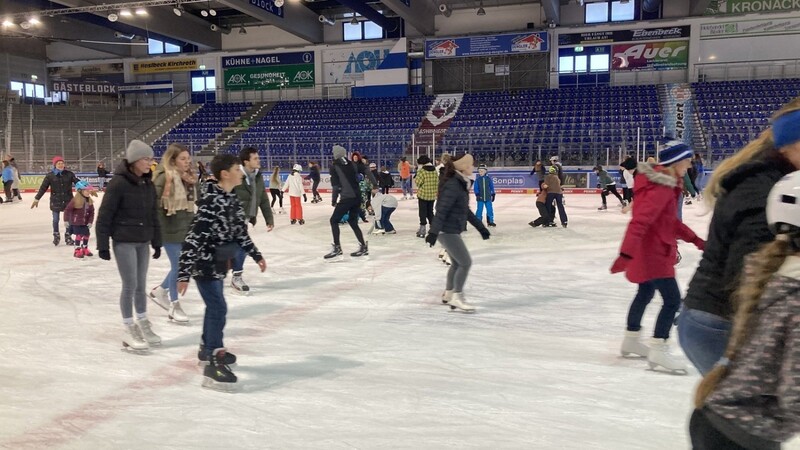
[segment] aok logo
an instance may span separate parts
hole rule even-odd
[[[228,80],[228,84],[247,84],[247,82],[246,78],[244,74],[233,74]]]
[[[294,82],[298,82],[313,81],[314,79],[313,71],[309,70],[305,71],[298,71],[295,76],[293,80]]]
[[[366,50],[362,51],[356,55],[354,51],[349,56],[347,65],[344,72],[346,74],[354,73],[358,74],[370,70],[376,69],[380,64],[389,54],[391,49],[377,49],[373,50]],[[383,54],[383,58],[381,58],[381,51]]]

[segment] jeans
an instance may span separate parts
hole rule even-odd
[[[224,347],[223,340],[223,331],[226,323],[227,305],[223,293],[223,280],[219,279],[211,279],[195,278],[196,285],[206,306],[203,325],[202,344],[207,350],[212,350]]]
[[[392,208],[382,207],[381,212],[380,225],[383,230],[387,232],[394,231],[395,229],[390,221],[390,217],[397,208]]]
[[[550,214],[547,207],[545,203],[537,202],[535,203],[540,215],[541,216],[533,221],[535,226],[545,225],[551,223],[552,221]]]
[[[348,223],[352,229],[359,243],[364,246],[364,238],[358,223],[359,215],[361,212],[360,203],[360,199],[357,198],[341,199],[337,204],[331,217],[330,222],[333,238],[333,243],[340,246],[340,229],[339,224],[343,217],[348,213]]]
[[[418,210],[420,225],[424,226],[428,224],[432,224],[434,216],[434,200],[424,200],[418,198]]]
[[[710,313],[699,310],[684,308],[678,318],[678,332],[679,342],[687,357],[703,376],[707,374],[724,354],[730,335],[732,325],[730,321]]]
[[[120,297],[120,307],[123,319],[129,319],[133,317],[133,311],[134,305],[138,317],[146,314],[147,308],[146,281],[150,255],[148,243],[113,242],[113,251],[122,282],[122,291]]]
[[[11,202],[13,198],[12,193],[12,188],[13,180],[11,180],[3,182],[4,189],[6,197],[6,201]]]
[[[159,287],[169,290],[169,298],[172,303],[178,301],[177,280],[177,276],[179,268],[179,258],[182,247],[182,243],[164,243],[163,247],[170,263],[170,271]]]
[[[557,206],[559,217],[562,224],[568,223],[568,219],[563,203],[563,194],[547,193],[546,203],[550,209],[554,201]],[[551,220],[555,220],[555,214],[554,211],[551,215]]]
[[[406,195],[410,196],[413,196],[412,183],[412,178],[410,177],[405,179],[401,179],[401,183],[402,191],[405,198]]]
[[[490,201],[477,201],[477,210],[476,215],[479,220],[482,220],[484,206],[486,207],[487,219],[488,224],[494,222],[493,217],[494,219],[493,210],[493,203]]]
[[[463,292],[463,288],[469,272],[472,262],[470,254],[463,241],[460,234],[440,233],[438,240],[447,252],[451,260],[451,264],[448,270],[446,281],[446,290],[451,290],[455,292]]]
[[[647,281],[639,284],[638,292],[630,306],[627,321],[627,331],[639,331],[641,328],[641,320],[647,306],[653,298],[657,289],[660,292],[663,299],[663,305],[657,318],[655,327],[653,337],[660,339],[668,339],[675,317],[681,303],[681,295],[675,278],[661,278]]]
[[[52,219],[53,233],[58,235],[59,231],[59,225],[61,213],[61,211],[51,211],[52,213]],[[65,232],[69,233],[69,226],[67,225]]]
[[[232,271],[234,275],[239,274],[243,271],[243,265],[247,255],[245,251],[240,247],[237,252],[235,257],[232,260]]]

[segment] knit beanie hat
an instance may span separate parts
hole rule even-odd
[[[478,167],[479,172],[481,170],[488,171],[487,166],[484,164],[480,164]]]
[[[471,154],[466,154],[457,160],[453,160],[453,164],[456,170],[461,171],[470,170],[473,166],[474,160]]]
[[[430,158],[426,155],[422,155],[417,159],[417,163],[420,165],[424,165],[427,164],[431,162]]]
[[[345,148],[339,145],[334,145],[333,148],[333,155],[334,159],[338,159],[347,157],[346,156],[347,152]]]
[[[126,151],[126,160],[131,164],[144,158],[154,158],[154,153],[152,147],[145,143],[139,140],[132,140],[129,144]]]
[[[59,156],[54,156],[52,160],[52,165],[55,166],[59,161],[63,162],[64,161],[63,157]]]
[[[692,158],[693,154],[692,150],[690,149],[688,145],[680,141],[670,141],[665,144],[663,149],[659,153],[659,164],[667,166],[684,159],[688,159]]]

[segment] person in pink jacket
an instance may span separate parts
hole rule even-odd
[[[684,364],[672,358],[669,352],[668,338],[681,302],[681,296],[675,276],[674,266],[677,259],[677,238],[694,244],[702,251],[704,247],[704,241],[678,219],[675,213],[683,187],[682,178],[691,164],[692,150],[682,142],[673,141],[666,144],[659,154],[660,161],[657,165],[639,164],[635,182],[635,199],[632,218],[627,228],[618,257],[611,268],[611,273],[625,272],[626,278],[633,283],[638,284],[638,291],[630,306],[627,321],[627,331],[621,349],[622,356],[646,357],[651,368],[661,367],[673,373],[686,373]],[[654,296],[657,289],[663,298],[663,305],[657,319],[649,347],[640,341],[641,321],[647,306]]]
[[[94,187],[84,180],[80,180],[75,184],[78,194],[71,199],[64,210],[64,218],[65,222],[71,224],[72,233],[75,234],[74,241],[74,252],[73,256],[80,259],[93,256],[88,247],[88,242],[90,235],[90,231],[95,215],[95,210],[93,205],[92,196],[95,191]]]

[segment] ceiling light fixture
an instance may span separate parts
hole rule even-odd
[[[242,35],[247,34],[247,31],[243,24],[242,26],[241,24],[238,34]]]
[[[132,15],[131,11],[127,9],[124,9],[119,12],[120,17],[121,16],[128,17],[132,16]]]
[[[20,23],[20,27],[25,30],[27,30],[31,28],[32,24],[28,21],[24,21]]]
[[[482,0],[479,4],[479,7],[476,13],[476,15],[481,16],[485,16],[486,14],[485,9],[484,11]]]
[[[202,11],[200,12],[203,17],[208,17],[208,11],[204,10],[200,10]]]
[[[355,26],[359,24],[359,23],[358,19],[354,15],[351,21],[350,20],[350,24]]]
[[[181,16],[183,11],[182,8],[183,7],[177,6],[173,8],[173,12],[176,16],[180,17]]]
[[[40,20],[36,17],[34,16],[29,19],[28,22],[33,25],[39,25],[41,24]]]
[[[108,16],[107,17],[110,22],[116,22],[119,18],[117,14],[112,12],[113,13],[108,14]]]
[[[275,6],[279,8],[284,6],[285,2],[284,0],[274,0],[273,2]]]
[[[146,9],[142,8],[138,8],[137,10],[136,8],[135,14],[140,16],[144,16],[148,15],[148,13]]]
[[[217,14],[217,12],[213,9],[209,9],[209,14],[212,16],[216,16]]]
[[[6,19],[2,22],[2,26],[5,27],[11,27],[15,25],[11,20],[7,19]]]

